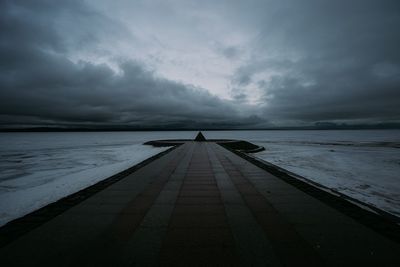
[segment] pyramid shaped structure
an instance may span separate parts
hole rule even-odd
[[[195,141],[201,141],[199,142],[203,141],[206,141],[206,139],[202,133],[200,132],[199,132],[194,140]]]

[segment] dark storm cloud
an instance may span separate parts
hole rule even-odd
[[[101,0],[39,1],[0,0],[0,121],[2,125],[126,125],[172,127],[268,127],[272,121],[276,126],[294,125],[312,125],[319,122],[374,123],[400,122],[400,35],[398,31],[400,23],[400,5],[398,0],[359,0],[347,1],[309,0],[299,1],[295,0],[203,1],[117,1],[113,4]],[[214,96],[210,91],[226,98],[230,96],[232,100],[227,100]],[[188,83],[202,84],[205,90]]]
[[[84,61],[74,62],[68,58],[68,50],[78,47],[84,49],[102,37],[95,29],[99,27],[113,29],[112,21],[89,9],[80,1],[63,1],[55,3],[54,1],[2,1],[0,11],[0,57],[1,61],[0,92],[0,118],[3,124],[40,125],[56,124],[73,125],[120,125],[161,126],[194,127],[220,125],[228,127],[251,124],[255,121],[253,117],[241,118],[233,105],[214,96],[204,90],[158,77],[139,62],[127,59],[118,63],[119,72],[104,64],[96,64]],[[110,38],[116,33],[111,31]],[[108,25],[99,23],[106,21]]]
[[[399,108],[400,104],[400,35],[398,31],[400,24],[400,1],[318,1],[308,0],[306,1],[270,1],[262,8],[264,15],[257,13],[254,20],[261,29],[256,52],[248,63],[237,69],[233,79],[234,84],[240,86],[255,85],[262,89],[264,102],[264,113],[266,117],[282,124],[289,121],[307,123],[319,121],[361,121],[365,123],[371,123],[400,120]]]

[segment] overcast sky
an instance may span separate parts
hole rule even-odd
[[[0,122],[3,127],[42,126],[125,126],[187,128],[253,128],[312,125],[323,122],[355,124],[400,123],[400,0],[242,0],[211,1],[169,0],[89,0],[85,1],[73,0],[60,1],[48,0],[0,0]]]

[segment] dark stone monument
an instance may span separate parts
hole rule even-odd
[[[206,141],[206,139],[201,132],[199,132],[194,140],[195,141],[200,141],[198,142]]]

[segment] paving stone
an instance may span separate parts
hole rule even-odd
[[[176,204],[179,205],[196,205],[215,204],[221,204],[221,200],[220,197],[179,197],[177,200]]]
[[[229,229],[220,227],[216,228],[208,228],[201,227],[197,228],[171,228],[169,231],[163,246],[170,247],[200,247],[217,246],[224,247],[233,245],[233,240]]]
[[[220,204],[211,204],[193,205],[177,204],[175,207],[174,213],[179,214],[211,214],[219,214],[224,213],[224,206]]]
[[[174,228],[226,228],[228,224],[227,225],[227,220],[225,215],[223,214],[212,214],[210,215],[206,214],[202,214],[204,215],[199,215],[195,216],[191,215],[176,215],[172,217],[170,222],[169,227]]]

